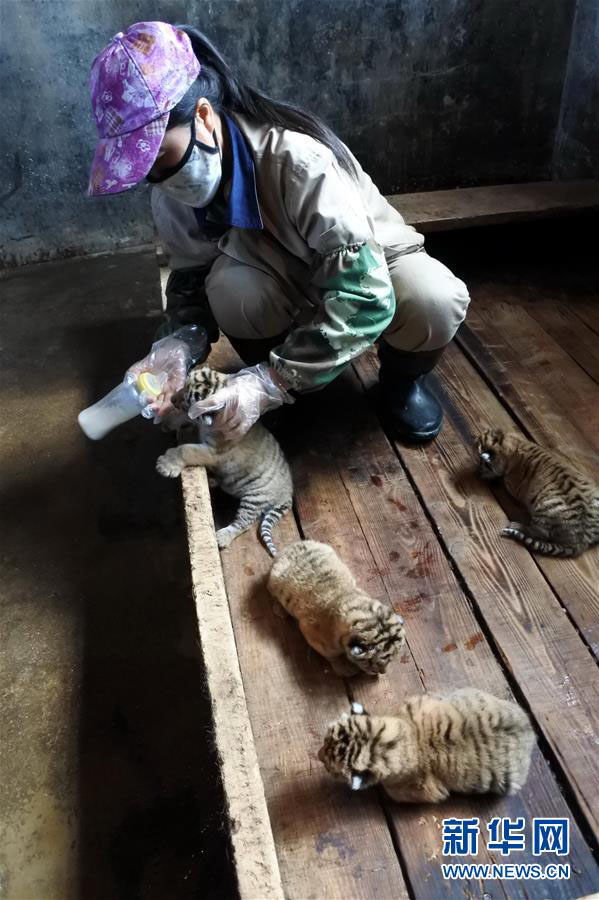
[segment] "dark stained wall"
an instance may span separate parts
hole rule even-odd
[[[0,261],[12,265],[55,257],[110,250],[144,243],[153,237],[146,187],[110,199],[88,199],[83,195],[95,139],[87,88],[89,66],[94,56],[114,34],[132,22],[151,18],[198,23],[250,80],[276,96],[297,101],[320,113],[340,133],[384,192],[551,178],[554,136],[559,116],[575,0],[246,0],[3,0],[0,73],[3,100],[0,144],[3,178],[0,187]]]
[[[571,43],[563,94],[560,119],[555,142],[554,177],[566,179],[577,178],[599,178],[599,0],[578,0],[572,32]]]

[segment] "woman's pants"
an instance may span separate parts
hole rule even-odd
[[[467,287],[446,266],[423,251],[397,257],[388,264],[396,299],[396,308],[393,318],[381,337],[392,347],[405,352],[438,350],[449,343],[465,317],[469,301]],[[253,341],[276,346],[275,337],[282,338],[296,324],[305,324],[309,311],[308,303],[300,311],[290,298],[295,292],[285,292],[285,286],[278,279],[258,268],[238,262],[222,253],[212,265],[205,283],[206,294],[213,314],[222,331],[241,347]]]

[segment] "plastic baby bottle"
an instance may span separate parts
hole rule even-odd
[[[118,425],[140,414],[163,390],[161,377],[149,372],[144,372],[134,381],[124,381],[96,403],[80,412],[78,418],[79,425],[88,438],[94,440],[99,440]]]

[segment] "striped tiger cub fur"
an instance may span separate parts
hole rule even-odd
[[[186,443],[170,449],[158,458],[156,466],[159,473],[167,477],[177,477],[186,466],[204,465],[212,479],[227,493],[241,500],[233,523],[216,531],[218,547],[223,549],[260,519],[259,534],[268,552],[275,557],[276,551],[272,536],[273,527],[291,507],[293,490],[290,468],[280,446],[274,436],[257,421],[240,441],[232,445],[217,447],[201,443]],[[174,406],[186,412],[193,402],[204,399],[226,383],[228,376],[208,367],[196,367],[189,372],[183,389],[172,397]]]
[[[532,550],[554,556],[576,556],[599,542],[599,487],[571,461],[557,453],[543,448],[517,434],[492,429],[484,432],[477,441],[480,475],[486,479],[503,478],[505,487],[514,498],[527,508],[530,518],[529,524],[511,523],[502,530],[502,534],[523,543]]]
[[[270,592],[280,605],[298,621],[299,627],[310,646],[329,661],[335,673],[341,676],[352,676],[362,671],[374,676],[383,673],[404,642],[403,619],[388,606],[372,598],[357,586],[351,571],[339,558],[333,548],[325,544],[309,540],[295,542],[284,549],[274,562],[269,575],[267,585]],[[281,614],[280,606],[274,609]]]
[[[455,691],[446,695],[421,695],[406,699],[395,716],[369,716],[358,703],[352,704],[352,712],[330,725],[318,757],[330,774],[345,781],[355,791],[380,783],[390,797],[399,802],[442,802],[451,792],[513,794],[523,786],[527,778],[535,736],[527,715],[519,706],[476,689],[469,688]]]

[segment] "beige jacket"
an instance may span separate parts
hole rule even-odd
[[[263,229],[230,227],[216,243],[200,230],[192,210],[154,188],[152,206],[161,236],[166,234],[166,249],[186,264],[207,264],[220,253],[264,271],[276,279],[298,308],[312,308],[310,323],[295,328],[270,358],[285,378],[300,391],[325,385],[378,338],[393,317],[395,299],[387,264],[398,256],[420,250],[425,240],[387,202],[355,159],[357,178],[350,178],[340,167],[328,147],[303,134],[252,122],[237,114],[233,117],[253,157],[255,186]]]

